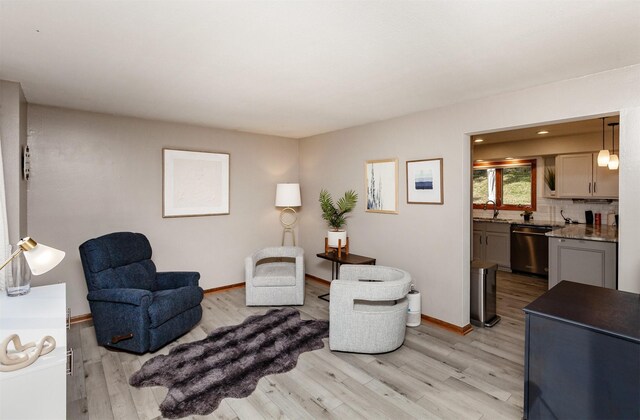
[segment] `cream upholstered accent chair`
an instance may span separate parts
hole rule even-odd
[[[367,265],[342,265],[340,269],[340,278],[332,281],[330,288],[330,325],[329,346],[331,350],[373,354],[393,351],[402,345],[405,337],[408,302],[407,297],[411,284],[411,275],[406,271],[391,267]]]
[[[280,247],[271,247],[260,250],[245,259],[246,306],[255,306],[303,305],[305,292],[304,251],[301,247],[284,246]]]

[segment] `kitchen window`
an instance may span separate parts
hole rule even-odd
[[[491,200],[497,203],[497,208],[501,210],[521,210],[526,206],[536,211],[536,159],[532,160],[512,160],[489,162],[477,162],[473,168],[473,208],[483,208],[487,201]]]

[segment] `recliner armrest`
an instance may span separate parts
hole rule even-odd
[[[200,272],[157,272],[156,275],[155,285],[157,290],[166,290],[189,286],[198,286],[199,284]]]
[[[148,307],[151,303],[153,299],[152,291],[141,289],[119,288],[114,289],[103,289],[89,292],[86,298],[90,301],[97,302],[122,303],[137,306]]]

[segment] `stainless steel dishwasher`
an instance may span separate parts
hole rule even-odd
[[[510,256],[511,254],[511,270],[515,272],[522,272],[541,276],[548,277],[548,237],[544,234],[553,228],[547,225],[541,226],[521,224],[515,224],[511,226]]]

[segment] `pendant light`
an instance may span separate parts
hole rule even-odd
[[[605,118],[602,118],[602,150],[600,150],[598,154],[597,161],[598,166],[603,167],[607,166],[609,161],[609,153],[608,149],[605,149]]]
[[[607,124],[612,127],[612,144],[613,148],[612,152],[613,152],[609,157],[608,165],[609,170],[617,170],[619,166],[619,159],[618,157],[615,153],[615,126],[619,125],[619,123],[615,122]]]

